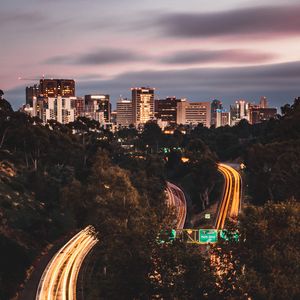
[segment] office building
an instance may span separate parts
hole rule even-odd
[[[163,122],[165,122],[169,125],[175,125],[177,120],[177,103],[183,101],[183,99],[178,99],[175,97],[168,97],[165,99],[155,100],[155,117]]]
[[[212,101],[211,106],[211,126],[216,126],[216,120],[217,114],[217,110],[222,110],[223,106],[222,107],[222,102],[219,100],[216,99]]]
[[[39,89],[38,85],[35,84],[35,85],[28,87],[26,87],[26,105],[28,105],[32,107],[33,105],[33,100],[34,96],[36,99],[39,95]]]
[[[229,125],[230,127],[231,123],[230,112],[228,112],[224,109],[217,109],[216,112],[216,122],[215,126],[216,128]]]
[[[72,107],[72,99],[70,98],[63,98],[59,96],[55,98],[48,98],[47,104],[47,108],[45,110],[45,122],[49,121],[50,120],[55,120],[60,123],[65,124],[72,122],[75,120],[75,111]]]
[[[259,107],[262,108],[268,108],[268,101],[266,97],[262,97],[261,96],[260,101]]]
[[[210,102],[193,102],[183,101],[177,103],[177,124],[185,124],[196,125],[200,123],[207,127],[210,127],[211,117],[211,106]]]
[[[249,114],[249,120],[250,124],[257,124],[275,117],[277,113],[277,109],[275,108],[263,108],[255,106],[254,107],[250,107]]]
[[[64,97],[74,97],[75,95],[75,81],[71,79],[44,79],[44,78],[40,80],[39,91],[40,95],[44,97],[48,97],[55,98],[59,96]]]
[[[95,118],[99,123],[102,118],[104,122],[109,123],[110,121],[111,107],[110,100],[110,96],[106,94],[94,94],[92,95],[85,95],[85,112],[93,119]],[[103,118],[99,116],[103,113]]]
[[[249,123],[249,108],[250,108],[252,104],[251,104],[247,101],[243,99],[241,99],[236,101],[234,106],[230,106],[231,124],[231,125],[235,125],[239,123],[242,119],[246,119]]]
[[[70,97],[72,103],[72,107],[75,111],[75,118],[77,118],[81,116],[84,116],[85,110],[85,101],[83,97]]]
[[[117,111],[115,110],[114,109],[111,113],[111,123],[114,125],[118,124],[117,123]]]
[[[116,121],[118,126],[124,127],[128,127],[131,124],[133,124],[133,116],[132,101],[127,99],[124,99],[120,98],[117,102],[116,106],[117,108],[117,116]]]
[[[154,118],[154,95],[155,89],[153,88],[146,87],[142,87],[140,88],[132,88],[132,104],[133,118],[133,122],[136,126],[142,124],[144,124]]]

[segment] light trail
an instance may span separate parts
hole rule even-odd
[[[168,197],[167,198],[168,206],[172,207],[176,207],[177,215],[177,220],[176,229],[183,229],[185,223],[187,211],[187,205],[184,193],[183,192],[180,188],[173,184],[169,182],[167,182],[167,187],[166,189]]]
[[[224,192],[223,197],[218,214],[216,222],[216,229],[223,229],[224,227],[227,216],[228,216],[234,219],[238,216],[240,206],[241,190],[241,178],[239,173],[232,167],[228,165],[220,163],[218,167],[219,172],[224,176],[225,184]],[[228,209],[230,205],[230,210]]]
[[[39,284],[36,296],[36,300],[76,300],[76,284],[80,268],[86,256],[98,241],[91,233],[93,229],[90,225],[77,234],[60,249],[48,264],[43,274]]]

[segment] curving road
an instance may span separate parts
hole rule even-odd
[[[166,190],[168,196],[167,199],[168,205],[171,207],[176,207],[177,211],[177,220],[176,229],[183,229],[185,223],[187,211],[187,206],[185,196],[183,192],[180,188],[173,184],[167,181],[167,185]]]
[[[223,198],[220,207],[217,218],[215,227],[219,230],[224,228],[226,218],[228,216],[233,219],[237,218],[239,212],[241,196],[241,178],[239,173],[232,167],[226,164],[220,163],[219,162],[218,167],[219,172],[224,176],[225,182]]]
[[[36,300],[76,300],[76,286],[78,274],[83,261],[89,252],[98,241],[98,239],[93,235],[94,231],[92,226],[88,226],[77,234],[59,250],[46,267],[39,284],[36,296]]]

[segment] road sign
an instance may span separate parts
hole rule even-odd
[[[160,244],[173,242],[176,238],[176,230],[174,229],[170,229],[172,230],[162,230],[158,236],[157,239],[158,243]]]
[[[211,217],[212,216],[208,213],[205,214],[205,219],[210,219]]]
[[[170,234],[169,237],[170,242],[171,241],[175,240],[176,236],[176,230],[174,229],[172,229]]]
[[[239,240],[239,235],[238,231],[232,232],[228,232],[228,230],[224,229],[225,230],[220,230],[220,238],[221,238],[226,241],[232,240],[237,241]]]
[[[214,229],[199,229],[199,242],[202,243],[216,243],[218,239],[218,231]]]

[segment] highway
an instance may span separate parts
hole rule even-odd
[[[187,211],[187,205],[184,193],[183,192],[180,188],[173,184],[169,182],[167,182],[167,186],[166,191],[168,196],[167,199],[168,206],[172,207],[176,207],[177,215],[177,220],[176,229],[183,229],[185,223]]]
[[[93,247],[98,241],[93,234],[93,226],[88,226],[77,234],[58,251],[47,266],[40,280],[36,296],[36,300],[76,300],[76,284],[80,268],[86,256]]]
[[[225,183],[224,188],[224,192],[223,197],[218,214],[215,227],[217,229],[223,229],[225,224],[226,218],[229,217],[233,219],[236,219],[238,215],[240,206],[241,190],[241,178],[239,173],[232,167],[226,164],[220,163],[219,162],[218,167],[219,172],[224,176]]]

